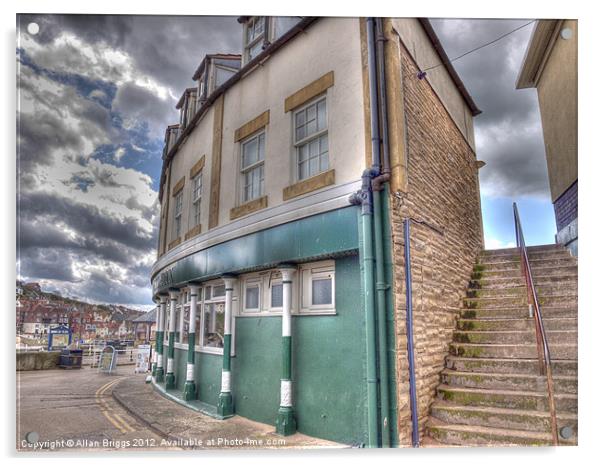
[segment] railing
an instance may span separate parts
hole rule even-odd
[[[529,306],[533,308],[533,316],[535,324],[538,355],[540,375],[546,376],[551,429],[554,446],[559,444],[552,372],[550,352],[542,317],[536,290],[534,284],[523,233],[518,210],[516,203],[513,203],[514,216],[516,239],[517,246],[520,250],[522,272],[525,278],[527,290]]]

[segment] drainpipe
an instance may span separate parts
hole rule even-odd
[[[419,435],[418,416],[415,373],[413,331],[413,317],[412,294],[411,260],[410,249],[410,218],[404,219],[404,239],[406,291],[406,325],[407,345],[409,369],[410,387],[411,416],[412,420],[412,443],[413,447],[419,447],[420,443]]]
[[[371,181],[377,171],[370,168],[365,170],[362,175],[362,186],[361,190],[351,195],[349,199],[350,203],[361,206],[362,242],[361,246],[364,268],[363,280],[364,294],[364,307],[366,326],[366,369],[368,408],[368,447],[379,447],[379,439],[378,390],[376,354],[376,330],[375,321],[374,284],[373,226],[373,213]]]

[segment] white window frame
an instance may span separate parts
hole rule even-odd
[[[202,181],[203,170],[201,170],[197,175],[192,178],[191,183],[191,228],[195,227],[201,224],[201,213],[202,191],[203,186]]]
[[[240,199],[240,203],[243,204],[260,198],[264,195],[265,187],[265,162],[266,140],[267,138],[265,128],[262,129],[254,133],[240,142],[240,154],[239,158],[240,174],[240,184],[241,188]],[[255,170],[256,169],[262,169],[263,174],[259,181],[259,194],[255,197],[246,198],[246,174]],[[253,139],[257,139],[258,160],[248,166],[243,167],[245,145],[249,144]],[[263,135],[263,154],[260,153],[260,147],[259,140]],[[258,159],[260,155],[262,158]]]
[[[249,19],[245,24],[243,35],[243,52],[244,60],[245,64],[251,61],[250,50],[255,47],[259,43],[264,42],[266,33],[266,18],[263,16],[256,16]],[[249,29],[254,28],[256,23],[260,21],[263,23],[263,31],[249,41],[248,40],[248,33]]]
[[[241,302],[242,300],[241,312],[245,314],[258,314],[262,312],[263,306],[263,282],[262,278],[258,275],[252,275],[243,279],[242,280],[242,285]],[[251,308],[247,307],[247,289],[251,287],[258,287],[258,306],[255,308]]]
[[[224,295],[214,296],[214,288],[224,287],[224,283],[223,280],[216,280],[202,284],[202,299],[199,299],[197,310],[197,313],[200,314],[200,322],[198,339],[198,343],[195,347],[195,352],[208,353],[212,354],[223,355],[223,348],[204,346],[204,339],[205,315],[205,304],[208,304],[225,302],[225,291]],[[231,355],[235,356],[235,319],[232,319],[232,324]],[[237,303],[237,298],[233,291],[232,304],[232,315],[236,315]]]
[[[329,170],[331,166],[329,130],[329,105],[327,93],[324,93],[295,109],[292,113],[292,135],[294,158],[294,181],[302,181],[325,172]],[[309,174],[309,166],[308,169],[308,176],[303,178],[300,175],[300,156],[301,148],[309,144],[316,139],[319,140],[323,136],[327,137],[328,141],[326,153],[328,160],[328,165],[324,171],[319,168],[317,172],[313,174]],[[303,138],[297,140],[297,129],[301,127],[297,125],[297,115],[303,112],[306,112],[309,107],[316,106],[316,120],[318,117],[318,104],[323,101],[325,102],[325,127],[309,135],[306,134]],[[318,156],[318,162],[319,164],[320,153]],[[306,119],[304,125],[308,124]],[[310,159],[308,155],[307,164]]]
[[[300,314],[336,314],[336,291],[335,262],[332,260],[303,264],[300,268],[300,287],[301,291],[300,306]],[[312,304],[313,297],[312,294],[312,283],[314,279],[323,279],[326,278],[331,278],[331,303],[327,304],[317,305]]]
[[[183,200],[183,190],[181,190],[175,195],[174,204],[174,236],[173,240],[179,238],[182,234],[182,222]]]

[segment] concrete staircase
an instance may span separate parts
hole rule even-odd
[[[437,388],[437,399],[432,405],[427,427],[428,440],[446,444],[468,446],[484,446],[551,445],[551,439],[546,378],[539,375],[534,321],[529,316],[525,283],[521,273],[519,248],[483,251],[475,267],[446,361],[446,366],[441,375],[441,383]],[[567,439],[560,437],[561,444],[577,444],[577,262],[563,246],[547,245],[527,248],[548,339],[552,360],[558,428],[570,427],[573,433]]]

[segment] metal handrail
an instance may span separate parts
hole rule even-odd
[[[552,374],[551,359],[548,342],[544,326],[538,299],[533,279],[519,214],[517,204],[513,202],[514,220],[515,224],[516,242],[521,254],[521,268],[526,282],[529,305],[533,307],[533,314],[535,325],[538,355],[540,375],[545,375],[547,379],[547,386],[551,428],[554,446],[559,444],[553,381]]]

